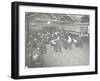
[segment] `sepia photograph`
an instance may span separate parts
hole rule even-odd
[[[90,23],[90,16],[86,14],[85,15],[79,14],[68,14],[48,13],[29,12],[25,12],[25,67],[30,68],[48,67],[53,67],[70,66],[76,66],[89,65],[89,58],[90,54],[89,45],[90,39],[89,35]]]

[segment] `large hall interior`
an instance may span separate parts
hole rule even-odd
[[[90,31],[89,33],[90,25],[90,18],[88,14],[71,14],[49,13],[48,13],[30,12],[25,12],[25,67],[30,68],[50,67],[55,67],[72,66],[76,66],[89,65],[89,45]]]

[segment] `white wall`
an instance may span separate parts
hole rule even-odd
[[[13,81],[13,79],[10,78],[10,70],[11,66],[10,68],[11,62],[10,64],[11,60],[11,2],[15,0],[1,0],[0,3],[0,81],[11,81],[11,80]],[[37,2],[50,3],[66,4],[79,5],[95,6],[98,6],[98,10],[100,10],[100,0],[20,0],[23,1]],[[51,81],[51,80],[54,81],[56,80],[61,81],[87,81],[85,80],[90,81],[99,81],[100,79],[100,74],[96,75],[90,75],[74,76],[59,77],[47,78],[34,79],[36,81],[48,81],[46,80]],[[25,79],[28,81],[32,81],[33,79]],[[100,27],[99,29],[100,23],[98,26],[98,30],[100,31]],[[100,20],[100,15],[97,17],[99,18],[98,23]],[[99,40],[97,41],[100,41],[100,37],[98,38]],[[98,61],[100,62],[100,58],[97,59],[99,59]],[[100,67],[100,63],[99,66],[98,68]],[[99,57],[100,57],[100,55],[98,56]],[[100,11],[99,12],[100,14]],[[99,33],[100,35],[100,32]],[[99,43],[98,44],[99,46]]]

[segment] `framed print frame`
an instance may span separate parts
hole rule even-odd
[[[12,14],[11,12],[12,18],[12,35],[11,42],[12,46],[11,63],[11,77],[14,79],[36,78],[48,77],[67,76],[78,75],[97,74],[97,7],[95,6],[91,6],[71,5],[57,4],[41,3],[21,2],[12,2]]]

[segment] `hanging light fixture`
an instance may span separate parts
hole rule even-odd
[[[51,24],[51,22],[49,21],[46,23]]]

